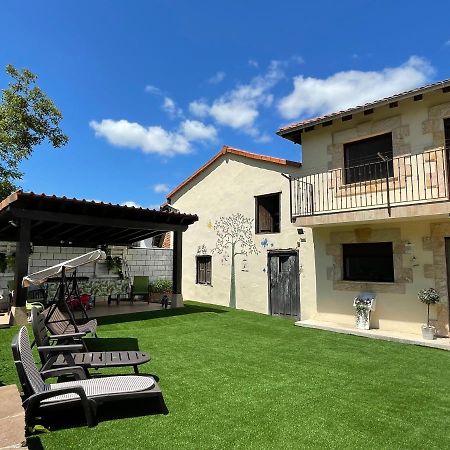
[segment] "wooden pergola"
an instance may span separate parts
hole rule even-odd
[[[136,242],[156,236],[171,230],[174,236],[173,251],[173,294],[181,297],[182,255],[182,233],[198,219],[197,215],[184,214],[176,212],[161,211],[62,197],[50,196],[29,192],[17,191],[0,202],[0,241],[16,241],[15,282],[15,294],[12,306],[21,307],[26,305],[27,291],[22,286],[22,279],[27,273],[31,245],[95,247],[110,245],[130,245]]]

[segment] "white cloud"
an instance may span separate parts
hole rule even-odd
[[[162,91],[158,87],[151,85],[146,85],[144,89],[145,91],[146,92],[155,95],[162,95]]]
[[[166,184],[161,183],[159,184],[155,184],[153,187],[153,191],[156,193],[168,193],[170,190],[169,186]]]
[[[446,46],[450,46],[450,40],[447,40],[444,45]]]
[[[210,125],[206,125],[200,121],[194,120],[186,120],[180,124],[180,129],[181,133],[185,136],[187,140],[192,141],[203,141],[201,140],[211,141],[215,140],[217,136],[217,131],[214,126]]]
[[[252,59],[249,59],[248,62],[248,64],[250,67],[259,68],[259,64],[256,60]]]
[[[272,141],[272,137],[266,133],[264,133],[259,135],[255,138],[255,140],[256,142],[261,143],[267,143]]]
[[[195,100],[189,104],[189,111],[194,115],[198,117],[203,118],[207,116],[209,111],[209,105],[203,100]]]
[[[130,200],[130,201],[123,202],[121,205],[123,206],[139,208],[141,208],[143,207],[139,204],[135,202]]]
[[[259,114],[257,106],[254,102],[250,102],[237,98],[228,97],[217,100],[212,104],[209,110],[209,113],[219,124],[228,126],[235,129],[245,129],[252,128],[255,121]]]
[[[183,116],[183,112],[181,108],[177,107],[177,106],[174,100],[169,97],[165,96],[163,101],[162,108],[171,118],[181,117]]]
[[[139,124],[125,120],[117,120],[105,119],[100,122],[95,121],[91,121],[90,125],[95,131],[96,136],[105,138],[111,144],[115,146],[131,148],[139,148],[145,153],[154,153],[166,156],[172,156],[176,154],[185,154],[190,152],[191,150],[189,141],[181,134],[167,131],[159,126],[153,126],[145,127]]]
[[[224,79],[226,75],[225,72],[221,71],[218,71],[217,73],[207,80],[211,84],[217,84],[221,83]]]
[[[269,107],[273,101],[273,96],[270,91],[284,76],[282,68],[282,63],[276,61],[272,61],[266,73],[255,77],[247,84],[242,84],[238,85],[232,90],[227,92],[210,103],[203,99],[194,101],[189,106],[190,112],[198,117],[211,116],[218,124],[242,131],[257,138],[260,134],[255,123],[259,115],[260,108],[265,107]]]
[[[173,156],[177,154],[186,154],[192,151],[191,143],[195,141],[210,141],[216,139],[217,131],[212,125],[206,125],[201,122],[187,120],[181,123],[179,129],[175,131],[168,131],[160,126],[153,126],[145,127],[138,123],[120,120],[105,119],[99,122],[95,121],[90,121],[90,126],[95,132],[95,136],[105,138],[109,143],[115,146],[121,147],[141,149],[144,153],[154,153],[166,156]]]
[[[319,115],[329,112],[337,111],[356,106],[414,88],[427,82],[434,71],[429,62],[422,58],[413,55],[405,63],[397,67],[383,69],[379,71],[358,71],[354,70],[339,72],[325,79],[314,78],[301,75],[294,78],[294,90],[278,102],[278,110],[284,118],[293,119],[303,115]]]
[[[304,58],[298,55],[293,55],[291,58],[292,61],[297,64],[304,64]]]
[[[144,206],[140,204],[135,202],[135,201],[130,200],[122,203],[120,204],[123,206],[139,208],[153,209],[158,210],[160,209],[160,205],[158,204],[151,204],[147,206]]]

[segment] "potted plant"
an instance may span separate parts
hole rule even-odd
[[[422,335],[424,339],[430,340],[435,339],[435,327],[430,325],[430,306],[439,302],[440,297],[437,291],[433,288],[429,288],[427,289],[423,289],[418,292],[418,297],[421,302],[427,304],[427,324],[422,325]]]
[[[165,294],[168,295],[172,294],[172,283],[170,280],[162,279],[158,279],[150,283],[150,295],[151,301],[159,303],[161,301],[161,297]]]
[[[122,264],[122,258],[119,256],[111,257],[113,256],[108,255],[105,260],[107,268],[108,271],[118,275],[121,280],[125,277],[123,275]]]
[[[370,329],[370,319],[371,311],[375,309],[375,295],[370,293],[364,293],[357,296],[354,300],[353,305],[355,309],[356,315],[356,328],[366,330]]]
[[[7,269],[11,272],[14,272],[15,270],[15,252],[11,253],[11,254],[6,256]]]

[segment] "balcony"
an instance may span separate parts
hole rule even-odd
[[[439,147],[417,154],[400,156],[388,159],[380,155],[380,160],[356,166],[337,169],[290,179],[291,193],[291,212],[292,220],[314,216],[330,215],[368,210],[386,210],[385,217],[390,217],[395,208],[402,206],[408,206],[441,202],[449,200],[449,184],[446,151],[444,147]],[[310,223],[314,225],[314,221],[306,220],[305,224]],[[323,220],[316,220],[317,223],[331,221]]]

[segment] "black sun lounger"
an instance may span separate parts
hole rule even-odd
[[[139,374],[138,366],[150,361],[151,357],[145,353],[133,350],[125,351],[113,351],[89,352],[81,339],[86,333],[75,333],[49,336],[45,323],[45,316],[36,309],[38,308],[33,308],[31,316],[32,318],[32,328],[36,344],[42,364],[41,370],[71,366],[80,366],[86,369],[98,369],[116,367],[123,367],[132,366],[136,374]]]
[[[34,360],[26,327],[22,327],[17,335],[12,340],[12,350],[15,364],[23,391],[23,405],[25,409],[25,420],[28,425],[33,424],[36,415],[40,410],[58,407],[72,408],[76,403],[81,404],[88,426],[94,426],[97,422],[97,406],[109,401],[122,401],[132,399],[143,399],[155,396],[159,401],[161,412],[167,415],[168,411],[159,386],[153,377],[147,376],[131,375],[84,379],[85,375],[83,368],[75,366],[39,372]],[[55,377],[70,374],[78,378],[74,381],[52,384],[44,383],[45,378]]]

